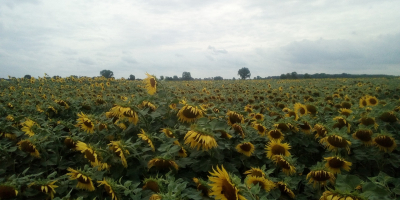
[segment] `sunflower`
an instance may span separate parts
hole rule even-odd
[[[143,80],[146,85],[146,88],[148,92],[148,94],[153,95],[155,93],[156,93],[157,82],[155,77],[147,73],[146,74],[147,78],[146,78]]]
[[[370,106],[376,106],[379,102],[377,98],[373,96],[368,96],[366,97],[367,105]]]
[[[373,145],[374,143],[372,139],[372,134],[373,134],[372,130],[366,129],[360,129],[353,133],[352,136],[355,140],[356,139],[360,140],[364,145],[369,146]]]
[[[267,128],[261,124],[257,123],[254,123],[253,128],[257,130],[259,135],[264,136],[266,134],[267,130]]]
[[[66,169],[71,173],[69,173],[65,174],[70,176],[70,180],[77,180],[78,182],[76,186],[79,189],[84,189],[90,191],[94,191],[95,189],[91,178],[86,173],[79,170],[75,170],[71,168]]]
[[[294,109],[296,113],[300,116],[302,116],[307,115],[308,111],[307,112],[307,107],[304,105],[300,103],[296,103],[294,106]]]
[[[107,194],[111,196],[111,200],[118,200],[116,193],[115,185],[116,185],[114,181],[112,179],[104,178],[103,177],[103,181],[97,181],[98,185],[99,183],[98,187],[102,186],[103,184],[104,186],[104,188]]]
[[[345,108],[340,108],[338,112],[342,115],[343,115],[347,117],[353,112],[352,110]]]
[[[226,115],[228,116],[228,124],[231,125],[240,123],[244,123],[244,119],[243,115],[240,114],[236,112],[232,111],[228,111]]]
[[[202,150],[203,151],[207,151],[212,148],[216,148],[218,145],[212,133],[206,132],[207,131],[202,131],[195,129],[196,130],[192,130],[188,131],[184,138],[185,141],[184,144],[190,144],[190,147],[193,148],[197,147],[197,149],[198,151],[201,146]]]
[[[320,137],[322,138],[326,136],[327,132],[327,130],[324,126],[320,124],[316,124],[313,129],[314,131],[315,133],[316,131],[315,138],[316,139]]]
[[[230,135],[230,134],[223,130],[216,130],[213,132],[217,132],[221,134],[221,136],[220,137],[225,139],[229,139],[233,137]]]
[[[193,122],[198,119],[204,116],[204,111],[196,106],[187,105],[187,104],[181,108],[178,112],[177,115],[179,120],[185,122],[189,123]]]
[[[338,121],[333,125],[333,129],[337,128],[340,129],[344,127],[347,127],[347,132],[350,133],[351,124],[348,122],[347,122],[345,118],[339,116],[332,119],[335,121]]]
[[[142,182],[144,182],[144,186],[141,188],[144,190],[146,189],[151,190],[156,193],[159,193],[160,191],[159,180],[155,178],[147,178]]]
[[[267,135],[270,140],[281,141],[284,139],[284,135],[280,130],[275,128],[275,129],[272,130],[267,133]]]
[[[54,102],[61,106],[62,106],[66,109],[70,108],[69,107],[68,103],[62,100],[54,100]]]
[[[384,112],[380,115],[379,119],[380,119],[385,122],[389,123],[393,123],[397,121],[398,121],[398,120],[394,112],[392,111],[388,112]]]
[[[187,151],[181,146],[179,147],[181,147],[179,151],[178,152],[178,156],[181,157],[187,157]]]
[[[349,141],[344,137],[340,135],[334,133],[329,135],[328,135],[323,138],[318,142],[322,144],[331,151],[338,151],[338,149],[345,148],[349,154],[350,152],[350,148],[351,142]]]
[[[392,152],[395,148],[396,150],[397,145],[395,140],[391,135],[387,134],[379,134],[378,136],[373,139],[375,145],[382,151],[387,152]]]
[[[30,154],[32,156],[38,158],[40,158],[40,154],[36,148],[36,146],[29,140],[22,140],[17,143],[17,144],[19,147],[19,149]]]
[[[15,198],[18,194],[18,192],[13,186],[4,184],[0,184],[0,199],[6,199]]]
[[[279,182],[276,183],[276,184],[279,189],[281,192],[281,194],[286,194],[290,197],[294,199],[295,197],[294,193],[293,192],[287,185],[287,184],[281,181]]]
[[[306,121],[302,121],[304,122],[301,124],[299,124],[299,126],[302,131],[303,132],[307,134],[310,134],[312,130],[312,126]]]
[[[193,182],[195,182],[197,190],[197,191],[201,191],[201,195],[205,197],[209,197],[209,193],[211,192],[211,188],[206,181],[202,180],[203,179],[193,178]]]
[[[231,178],[230,176],[224,168],[222,165],[221,170],[217,165],[217,170],[213,169],[213,172],[208,172],[212,175],[208,177],[210,178],[209,179],[212,183],[210,184],[212,192],[208,195],[214,196],[215,199],[228,200],[246,200],[246,198],[239,194],[240,191],[238,187],[233,183]]]
[[[368,106],[368,103],[366,98],[365,97],[361,97],[363,98],[360,98],[359,103],[359,107],[362,108]]]
[[[266,148],[267,157],[271,159],[272,157],[276,155],[280,155],[289,156],[290,154],[289,149],[291,148],[289,144],[287,143],[281,143],[281,141],[277,141],[273,140],[267,143]]]
[[[24,132],[25,132],[25,135],[28,135],[30,137],[34,136],[35,134],[32,129],[33,129],[34,126],[38,124],[37,123],[29,119],[28,119],[20,125],[24,126],[20,129]]]
[[[142,133],[138,134],[138,137],[142,139],[142,140],[147,142],[152,149],[153,153],[155,150],[155,148],[151,139],[149,135],[142,129],[141,128],[141,132]]]
[[[158,194],[152,194],[149,199],[150,200],[161,200],[162,198],[163,197]]]
[[[288,176],[289,176],[296,173],[296,168],[293,166],[291,157],[287,157],[280,155],[276,155],[272,157],[272,159],[276,164],[277,165],[281,167],[283,172]]]
[[[326,160],[326,164],[325,165],[328,170],[335,174],[340,173],[341,173],[341,169],[343,169],[347,171],[350,171],[350,166],[352,166],[352,163],[347,161],[344,159],[338,156],[334,156],[330,157],[324,157],[324,160]]]
[[[127,166],[126,155],[130,155],[129,151],[124,148],[124,146],[121,141],[112,141],[107,145],[111,146],[108,148],[115,153],[118,157],[120,157],[122,164],[126,169],[128,165]]]
[[[243,129],[241,125],[239,124],[233,124],[232,127],[235,132],[242,136],[243,139],[245,136],[244,130]]]
[[[259,121],[263,121],[264,119],[264,115],[260,113],[259,113],[255,114],[256,115],[252,118],[255,120]]]
[[[171,138],[175,138],[174,134],[173,133],[170,128],[162,128],[160,132],[163,132],[167,137]]]
[[[148,101],[144,101],[139,105],[137,106],[142,109],[147,108],[151,109],[148,111],[154,111],[156,110],[156,106],[150,102]]]
[[[322,195],[319,200],[353,200],[363,200],[364,198],[355,193],[349,194],[342,194],[337,191],[324,191]]]
[[[285,117],[288,117],[289,118],[293,116],[295,118],[293,119],[297,121],[299,117],[297,113],[296,112],[291,110],[287,110],[287,114],[286,112]]]
[[[324,169],[319,169],[317,170],[313,170],[308,173],[306,177],[306,179],[310,179],[309,181],[310,185],[312,182],[313,184],[314,189],[316,186],[326,186],[328,181],[333,184],[335,180],[336,179],[334,174]]]
[[[89,133],[93,133],[94,131],[94,124],[88,117],[88,116],[82,113],[80,115],[79,113],[77,114],[79,118],[77,119],[78,123],[77,122],[76,127],[80,127],[82,129],[86,132]]]
[[[251,169],[243,173],[246,174],[248,175],[246,176],[252,176],[261,177],[265,177],[266,174],[265,173],[262,169],[258,168],[255,168],[251,167]]]
[[[53,184],[57,182],[58,181],[51,181],[53,182],[47,181],[45,182],[41,181],[37,181],[39,182],[34,182],[28,185],[28,187],[34,186],[35,187],[45,194],[50,196],[51,199],[55,198],[54,197],[55,192],[56,194],[55,188],[59,187],[58,186]]]
[[[365,126],[375,125],[374,126],[375,130],[377,129],[379,125],[376,123],[375,118],[369,117],[363,117],[359,119],[360,123]]]
[[[138,115],[135,111],[128,107],[124,107],[126,108],[121,108],[121,114],[118,116],[121,118],[127,117],[129,122],[133,123],[135,125],[138,123],[139,119]]]
[[[240,153],[244,154],[245,156],[250,157],[254,152],[255,148],[253,144],[249,142],[245,142],[241,143],[236,146],[236,150]]]
[[[11,122],[14,121],[14,117],[11,115],[7,115],[6,120]]]
[[[248,176],[246,182],[247,186],[251,188],[253,184],[254,185],[258,185],[257,184],[263,189],[267,192],[268,192],[276,187],[276,186],[273,182],[269,180],[264,177],[250,176]]]
[[[169,168],[169,169],[173,168],[178,171],[179,167],[176,163],[176,162],[170,159],[160,158],[152,158],[148,163],[148,169],[150,170],[151,167],[155,166],[158,170],[165,169]]]
[[[0,132],[0,137],[8,138],[14,140],[16,139],[16,135],[13,133],[4,133]]]
[[[77,144],[77,142],[72,139],[73,138],[68,137],[66,139],[65,137],[64,143],[67,147],[68,148],[74,150],[76,150]]]

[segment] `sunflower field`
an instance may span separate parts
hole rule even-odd
[[[131,81],[123,79],[87,78],[77,78],[71,77],[54,79],[49,77],[5,80],[0,81],[0,199],[40,199],[68,200],[77,199],[118,200],[122,199],[153,200],[203,200],[210,199],[233,200],[308,199],[334,200],[400,199],[400,154],[397,147],[400,137],[400,78],[351,79],[265,80],[225,81],[161,81],[148,74],[144,81]]]

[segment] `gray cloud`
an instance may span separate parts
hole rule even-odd
[[[78,59],[79,62],[86,65],[93,65],[96,63],[90,58],[86,57],[82,57]]]
[[[227,54],[228,52],[224,49],[216,49],[216,48],[212,46],[208,46],[208,49],[211,50],[212,50],[212,51],[215,55],[222,54]]]
[[[134,59],[130,57],[122,57],[121,59],[126,62],[130,64],[137,64],[138,62]]]

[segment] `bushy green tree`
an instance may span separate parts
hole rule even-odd
[[[106,77],[104,78],[109,78],[113,77],[113,72],[110,70],[102,70],[100,73],[100,75]]]
[[[129,80],[135,80],[135,76],[131,74],[128,79]]]
[[[31,75],[26,75],[25,74],[24,79],[31,79]]]
[[[213,78],[215,79],[213,80],[223,80],[223,77],[219,76],[217,76]]]
[[[182,80],[192,80],[193,78],[191,76],[190,72],[183,72],[182,75]]]
[[[242,67],[244,68],[239,69],[238,74],[241,78],[242,79],[250,78],[251,74],[249,69],[246,67]]]

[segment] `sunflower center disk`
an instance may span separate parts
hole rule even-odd
[[[276,139],[281,137],[281,133],[277,130],[272,130],[270,133],[270,135],[271,137]]]
[[[332,158],[334,159],[329,160],[329,162],[328,162],[330,167],[333,168],[337,169],[342,167],[344,163],[343,161],[337,158]]]
[[[86,120],[83,122],[86,127],[91,128],[93,127],[91,121],[90,120]]]
[[[87,149],[86,151],[85,149],[85,155],[88,160],[92,162],[96,162],[96,159],[94,155],[91,151]]]
[[[383,137],[379,137],[375,139],[375,142],[381,146],[386,147],[392,147],[394,143],[392,139],[390,137],[384,136]]]
[[[246,143],[244,145],[243,143],[240,147],[242,150],[247,152],[251,150],[251,145]]]
[[[347,144],[346,140],[345,140],[342,138],[337,137],[333,136],[329,136],[327,140],[329,143],[330,144],[335,147],[342,148],[347,146]]]
[[[369,131],[357,131],[356,133],[356,137],[362,141],[367,142],[371,140],[371,138],[372,140],[371,135]]]
[[[329,180],[330,177],[328,173],[324,171],[317,171],[312,173],[312,178],[317,181],[320,182],[326,181]]]
[[[150,83],[151,87],[155,88],[154,87],[156,86],[156,82],[154,78],[150,78]]]
[[[84,176],[80,176],[80,177],[76,179],[81,183],[87,184],[91,182],[90,181],[88,177]]]
[[[274,145],[271,149],[272,154],[275,155],[285,155],[286,149],[282,146],[278,145]]]
[[[221,194],[222,194],[229,200],[236,200],[237,198],[235,189],[233,185],[225,179],[223,179],[222,182],[222,187]]]
[[[229,121],[233,124],[242,122],[240,121],[242,120],[238,117],[240,116],[234,115],[230,115],[229,117]]]
[[[21,147],[23,151],[32,153],[35,152],[35,148],[28,142],[23,142],[21,145]]]
[[[290,169],[290,167],[289,163],[282,159],[281,159],[277,162],[280,167],[284,169]]]
[[[189,109],[191,108],[187,108],[183,110],[182,114],[187,118],[196,118],[198,115],[194,113]]]

